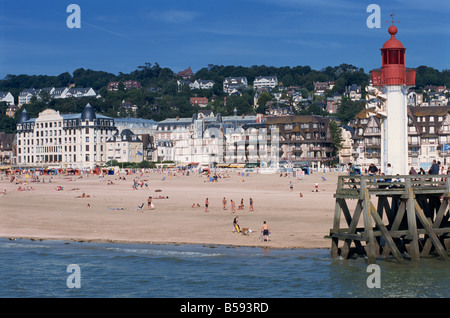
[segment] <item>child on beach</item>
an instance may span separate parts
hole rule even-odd
[[[208,198],[206,198],[205,203],[205,212],[208,212],[208,208],[209,204]]]
[[[232,199],[231,202],[231,212],[234,213],[236,212],[235,205],[235,203]]]
[[[250,207],[250,211],[254,211],[253,203],[253,199],[251,198],[249,199],[250,203],[249,201]]]

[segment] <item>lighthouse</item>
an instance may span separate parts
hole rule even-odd
[[[408,167],[408,140],[407,91],[410,87],[415,86],[415,80],[416,70],[405,68],[405,48],[399,40],[395,36],[398,31],[397,27],[393,24],[387,29],[391,37],[386,41],[381,49],[381,69],[376,69],[371,71],[372,85],[378,89],[381,93],[383,104],[379,113],[381,120],[381,170],[385,173],[390,171],[392,175],[407,175],[409,170]],[[391,165],[392,170],[388,170],[388,164]]]

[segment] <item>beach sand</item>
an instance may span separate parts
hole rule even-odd
[[[0,196],[0,237],[105,242],[151,243],[156,244],[170,243],[243,246],[264,246],[272,248],[330,248],[331,240],[326,238],[333,223],[337,173],[316,173],[306,176],[301,180],[291,177],[281,177],[277,174],[260,174],[252,173],[243,177],[236,172],[230,172],[230,178],[212,182],[198,174],[191,174],[187,176],[150,173],[126,175],[126,180],[119,180],[119,176],[106,176],[102,179],[95,175],[69,176],[61,175],[53,176],[52,183],[47,183],[51,176],[39,176],[47,182],[21,184],[11,183],[9,176],[0,181],[0,191],[6,190],[6,195]],[[268,242],[260,241],[260,231],[264,220],[272,230]],[[240,228],[249,228],[252,232],[248,235],[234,233],[232,221],[238,215]],[[244,209],[231,214],[230,199],[236,201],[236,208],[244,198]],[[149,186],[133,190],[133,180],[148,180]],[[149,196],[153,196],[154,210],[147,210],[147,200]],[[32,191],[17,191],[18,186],[33,187]],[[249,212],[249,197],[254,199],[254,211]],[[224,196],[227,200],[227,209],[223,211],[222,200]],[[209,198],[209,209],[205,212],[205,198]],[[317,181],[320,192],[312,192]],[[56,186],[63,186],[63,191],[56,191]],[[154,199],[159,196],[168,196],[168,199]],[[21,181],[31,180],[22,175]],[[136,208],[144,203],[142,211]],[[90,197],[79,198],[84,193]],[[194,203],[201,207],[191,208]],[[293,192],[289,186],[291,181],[293,185]],[[108,179],[115,184],[108,185]]]

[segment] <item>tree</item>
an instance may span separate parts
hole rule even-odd
[[[261,113],[264,114],[265,112],[266,107],[266,103],[273,100],[272,96],[266,92],[264,92],[260,94],[257,101],[257,106],[258,104],[256,111],[257,113]]]
[[[365,106],[365,101],[352,101],[350,98],[343,96],[341,100],[341,103],[337,110],[337,114],[336,114],[338,117],[342,122],[346,123],[354,119],[355,115],[359,113]]]
[[[333,149],[332,153],[333,161],[338,161],[336,160],[340,150],[342,149],[343,138],[342,135],[342,131],[339,125],[334,121],[330,121],[329,125],[331,138],[332,140],[332,149]]]

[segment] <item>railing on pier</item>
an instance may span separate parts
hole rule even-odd
[[[421,257],[436,254],[447,261],[450,242],[449,202],[450,196],[450,175],[364,176],[351,176],[347,175],[338,177],[337,189],[335,195],[336,201],[333,227],[330,231],[330,236],[332,240],[331,257],[342,257],[347,258],[354,252],[367,255],[369,263],[373,263],[379,255],[392,256],[401,263],[406,255],[416,262]],[[346,199],[358,200],[355,209],[352,215]],[[344,215],[348,228],[341,228],[341,215]],[[364,227],[357,227],[362,214]],[[342,247],[338,246],[340,240],[344,242]],[[376,208],[372,200],[378,200]],[[353,242],[355,247],[350,247]]]

